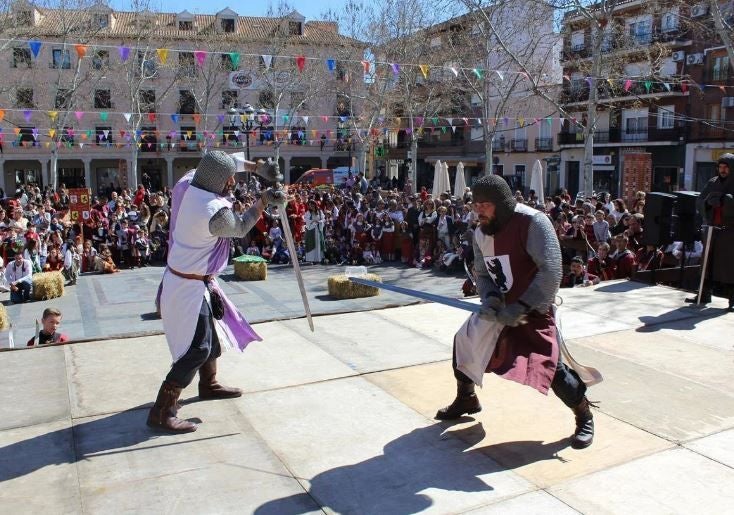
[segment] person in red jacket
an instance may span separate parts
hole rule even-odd
[[[634,254],[627,248],[628,241],[628,237],[622,233],[614,237],[614,243],[616,247],[616,251],[612,254],[611,258],[615,266],[615,279],[631,278],[636,268],[636,263]]]
[[[61,311],[55,308],[46,308],[43,312],[41,323],[42,327],[38,334],[38,341],[36,342],[34,336],[27,342],[27,346],[40,345],[54,343],[61,343],[69,341],[69,337],[62,333],[57,332],[62,320],[62,315]]]
[[[139,184],[132,203],[137,207],[139,208],[143,203],[144,202],[146,193],[145,188],[143,184]]]
[[[588,273],[599,277],[601,281],[611,280],[615,278],[616,269],[614,261],[609,256],[610,245],[604,241],[598,247],[596,256],[588,260],[587,267]]]
[[[306,211],[306,206],[301,201],[301,196],[298,192],[292,201],[289,202],[286,208],[286,212],[289,222],[293,238],[295,242],[300,243],[302,240],[305,226],[304,216]]]

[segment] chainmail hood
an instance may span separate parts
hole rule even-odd
[[[492,232],[494,233],[498,231],[507,224],[515,211],[516,201],[508,184],[501,176],[495,175],[488,175],[482,177],[473,184],[472,191],[473,202],[492,202],[495,206],[495,217],[492,223]]]
[[[722,163],[728,165],[730,174],[734,174],[734,154],[730,153],[724,153],[718,158],[717,165]]]
[[[223,193],[226,183],[236,173],[236,165],[233,159],[226,153],[222,151],[209,151],[201,159],[196,169],[191,185],[210,192],[219,194]]]

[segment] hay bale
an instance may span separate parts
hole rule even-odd
[[[64,278],[61,272],[57,271],[52,272],[46,272],[34,274],[32,278],[32,292],[34,300],[47,300],[63,296],[64,292]]]
[[[379,288],[358,284],[353,282],[345,275],[335,275],[329,277],[327,282],[329,295],[338,299],[348,299],[370,297],[379,295]],[[382,282],[380,276],[373,274],[366,274],[363,278],[371,281]]]
[[[2,304],[0,304],[0,331],[10,329],[11,325],[10,320],[7,313],[6,307]]]
[[[267,278],[267,261],[259,256],[244,255],[234,259],[234,274],[239,279],[247,281],[266,280]]]

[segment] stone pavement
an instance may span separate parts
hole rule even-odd
[[[81,276],[76,286],[66,287],[64,296],[57,299],[18,305],[8,305],[9,293],[0,294],[13,324],[16,340],[25,342],[34,335],[35,321],[47,306],[58,307],[64,315],[63,330],[74,339],[107,338],[127,336],[160,334],[163,330],[161,321],[153,316],[155,295],[163,272],[162,266],[122,271],[118,274],[108,275],[89,274]],[[292,268],[281,265],[268,267],[268,280],[251,282],[236,280],[231,265],[219,277],[225,293],[241,310],[251,323],[304,317],[303,305]],[[327,296],[327,278],[335,274],[343,274],[345,267],[331,266],[303,266],[302,271],[312,313],[316,315],[376,309],[416,303],[416,299],[385,291],[376,297],[338,301]],[[385,282],[398,282],[402,285],[452,297],[461,297],[462,276],[452,276],[400,266],[369,266],[370,272],[379,274]]]
[[[606,381],[590,389],[590,399],[600,402],[595,414],[597,436],[593,447],[579,452],[567,447],[574,418],[558,399],[489,375],[480,394],[484,412],[452,424],[431,420],[436,409],[452,400],[454,387],[450,363],[452,334],[466,317],[464,312],[432,304],[323,316],[316,320],[317,333],[310,333],[304,320],[279,320],[255,325],[265,341],[252,344],[243,354],[227,352],[220,361],[220,379],[245,388],[243,397],[228,401],[198,402],[195,385],[186,390],[180,416],[204,420],[197,432],[179,436],[154,433],[143,422],[170,358],[162,336],[148,336],[0,353],[0,387],[6,400],[0,408],[0,513],[251,513],[262,514],[341,513],[398,514],[419,512],[488,514],[493,513],[734,513],[734,352],[731,338],[734,316],[724,312],[722,302],[702,310],[683,306],[683,292],[618,281],[587,289],[562,290],[564,333],[577,360],[601,369]]]

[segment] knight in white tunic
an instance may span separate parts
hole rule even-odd
[[[173,189],[167,265],[159,291],[158,302],[168,345],[174,361],[148,417],[148,426],[175,432],[188,432],[196,430],[196,424],[176,417],[177,402],[182,390],[191,383],[199,371],[199,399],[216,399],[238,397],[242,394],[239,389],[222,386],[216,380],[217,362],[222,346],[243,350],[251,342],[261,339],[222,291],[215,277],[227,266],[231,238],[245,236],[254,225],[267,205],[272,204],[284,210],[286,201],[285,192],[271,188],[265,191],[256,204],[241,216],[233,211],[231,203],[223,196],[235,183],[236,163],[227,153],[213,150],[204,156],[196,169],[182,178]],[[280,179],[276,164],[262,162],[256,163],[248,162],[245,167],[272,180]]]

